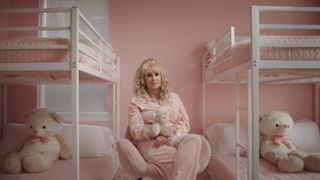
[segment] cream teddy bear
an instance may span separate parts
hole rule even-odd
[[[277,166],[280,171],[287,172],[299,172],[303,170],[303,169],[311,171],[320,172],[320,153],[311,154],[309,155],[302,151],[296,148],[292,141],[288,140],[288,135],[292,131],[294,124],[292,117],[287,112],[279,111],[273,111],[268,113],[267,113],[260,117],[260,152],[262,157],[269,162]]]
[[[19,173],[23,171],[32,173],[36,173],[45,171],[49,170],[51,166],[59,157],[62,159],[70,159],[70,153],[69,148],[65,140],[62,135],[58,134],[62,127],[62,118],[55,113],[49,111],[45,109],[39,109],[29,113],[26,117],[26,127],[30,135],[20,151],[10,154],[0,161],[0,167],[2,172],[9,173]]]
[[[170,125],[170,120],[169,122],[170,117],[169,108],[165,106],[161,106],[156,112],[155,119],[156,123],[159,123],[159,125],[165,127],[169,127]],[[177,143],[186,135],[179,130],[177,130],[174,135],[170,136],[168,139],[167,145],[173,146],[177,145]]]

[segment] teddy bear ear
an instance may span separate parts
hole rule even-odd
[[[61,116],[54,112],[53,111],[50,115],[53,119],[59,123],[62,123],[63,122],[63,118]]]
[[[27,118],[31,115],[37,111],[35,110],[28,110],[25,116],[25,118]]]
[[[268,113],[263,113],[259,115],[259,121],[263,120],[262,119],[270,114],[270,112],[266,112]]]
[[[282,111],[282,112],[287,114],[288,116],[289,114],[289,112],[285,111]]]

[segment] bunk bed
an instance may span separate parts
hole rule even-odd
[[[39,32],[39,37],[42,31],[64,31],[70,34],[65,38],[49,38],[33,37],[6,39],[0,41],[0,80],[1,84],[15,83],[30,83],[38,85],[49,83],[71,84],[71,101],[72,126],[68,125],[64,126],[65,134],[71,146],[72,152],[72,159],[64,161],[57,161],[48,172],[36,174],[27,174],[25,173],[17,175],[0,174],[0,179],[25,179],[30,177],[32,179],[71,179],[71,175],[73,180],[84,179],[112,179],[115,173],[118,162],[116,152],[112,147],[114,142],[120,137],[119,104],[120,60],[109,43],[107,43],[76,6],[72,8],[8,9],[1,9],[0,13],[9,16],[13,14],[26,14],[31,13],[40,15],[47,13],[65,13],[70,15],[70,23],[66,26],[28,26],[0,27],[0,32],[12,33],[21,32]],[[112,89],[112,110],[112,128],[89,125],[79,125],[79,82],[90,83],[108,83]],[[2,141],[6,141],[6,136],[12,132],[6,128],[12,129],[16,132],[21,128],[19,125],[7,123],[5,119],[3,137]],[[102,152],[94,152],[89,145],[84,145],[89,142],[102,147]],[[82,140],[83,137],[87,137],[86,132],[92,138]],[[92,137],[93,134],[97,134],[101,137]],[[5,87],[1,92],[5,95]],[[79,149],[86,146],[86,150]],[[44,105],[39,103],[41,108]]]
[[[268,171],[268,163],[259,161],[259,85],[262,83],[315,83],[315,102],[317,102],[314,107],[316,127],[319,123],[319,87],[318,83],[320,79],[320,38],[319,34],[311,35],[278,35],[275,30],[304,30],[312,31],[320,29],[320,24],[280,24],[282,23],[272,24],[269,22],[262,22],[262,13],[285,12],[296,12],[313,13],[319,16],[320,7],[294,7],[272,6],[251,6],[251,37],[235,37],[235,28],[231,27],[229,31],[221,38],[210,41],[207,45],[207,50],[202,56],[202,127],[205,136],[210,136],[212,129],[217,129],[217,127],[206,127],[206,86],[210,84],[215,84],[234,83],[236,91],[235,112],[235,120],[234,127],[223,134],[228,134],[233,133],[234,137],[233,142],[234,152],[233,156],[219,156],[219,154],[213,154],[207,170],[209,174],[214,175],[213,171],[226,172],[230,172],[234,175],[224,176],[233,179],[257,179],[265,177],[263,172],[276,172],[275,169]],[[243,135],[240,130],[244,131],[242,126],[240,126],[240,114],[241,110],[247,110],[248,121],[246,126],[247,134],[247,144],[240,143],[240,139]],[[240,101],[240,87],[241,82],[247,84],[247,107],[242,107]],[[240,157],[240,152],[247,151],[247,158]],[[218,132],[225,132],[225,128],[231,125],[223,125]],[[318,173],[313,173],[311,176],[316,179],[320,177]],[[295,179],[296,175],[292,175],[283,178]],[[261,34],[267,30],[272,30],[266,35]],[[240,175],[240,172],[247,172],[246,176]],[[230,164],[236,167],[230,170]],[[223,167],[229,167],[229,169],[223,169]],[[212,165],[215,161],[216,165]]]

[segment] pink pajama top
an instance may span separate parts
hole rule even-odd
[[[154,123],[155,121],[155,114],[157,110],[160,106],[159,101],[153,100],[145,100],[137,97],[133,97],[130,104],[129,109],[129,120],[130,118],[129,127],[130,131],[134,141],[138,145],[140,141],[144,141],[152,139],[159,135],[160,129],[158,123]],[[175,133],[178,130],[185,134],[189,134],[190,126],[188,116],[184,106],[178,95],[174,93],[171,93],[171,103],[163,105],[168,107],[170,116],[169,125],[175,129]]]

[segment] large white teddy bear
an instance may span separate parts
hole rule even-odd
[[[17,150],[17,152],[10,154],[0,161],[0,167],[2,172],[9,173],[19,173],[23,171],[32,173],[36,173],[45,171],[49,170],[51,166],[59,157],[62,159],[69,159],[70,155],[69,148],[66,141],[62,136],[58,134],[62,127],[62,118],[55,113],[49,111],[45,109],[39,109],[29,113],[26,117],[26,127],[30,135],[21,150]]]
[[[292,131],[294,124],[292,117],[287,112],[279,111],[273,111],[265,114],[260,117],[260,152],[262,157],[269,162],[277,166],[280,171],[292,173],[293,172],[299,172],[305,169],[309,171],[320,172],[320,153],[315,153],[309,155],[302,151],[296,148],[292,141],[288,140],[288,135]]]

